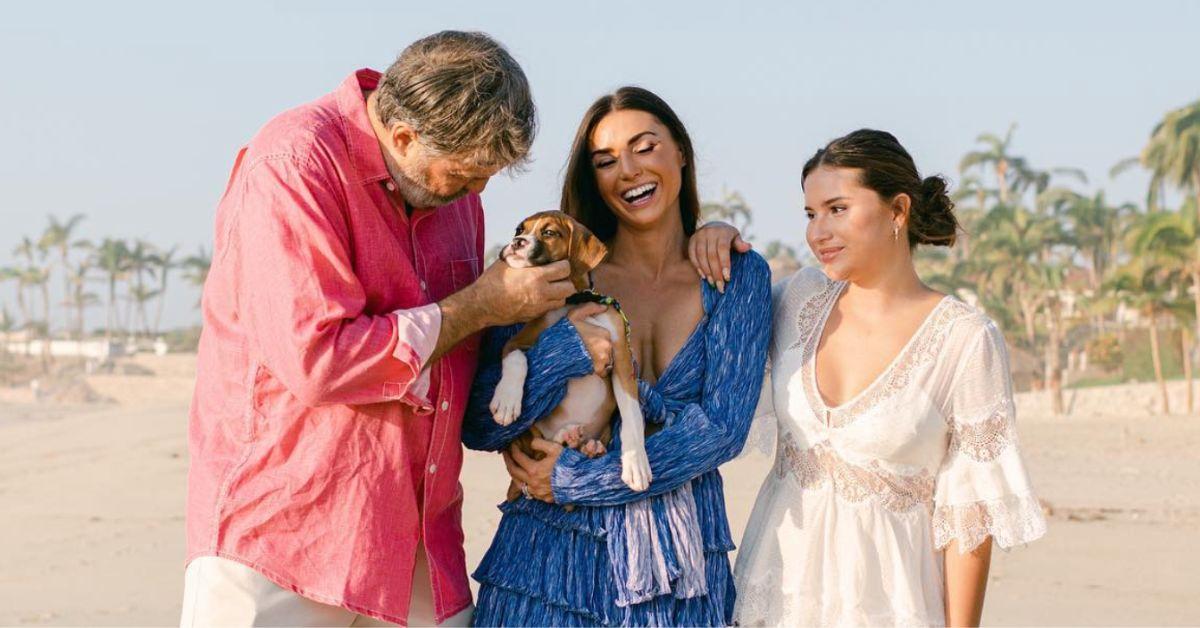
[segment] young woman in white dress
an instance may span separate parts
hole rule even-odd
[[[910,155],[890,133],[863,129],[833,141],[815,154],[802,171],[808,242],[822,268],[805,268],[775,287],[770,383],[777,428],[776,463],[760,491],[736,560],[736,621],[741,625],[979,625],[992,545],[1010,547],[1042,536],[1046,525],[1017,447],[1009,363],[1002,332],[983,312],[923,285],[914,268],[913,251],[917,245],[952,246],[958,227],[942,177],[920,178]],[[733,240],[732,227],[715,227],[726,232],[711,242]]]

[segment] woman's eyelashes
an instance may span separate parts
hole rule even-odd
[[[651,143],[635,148],[632,152],[639,154],[643,154],[648,153],[654,150],[658,147],[658,143]],[[607,158],[609,159],[598,160],[594,162],[594,168],[599,169],[604,169],[613,165],[617,162],[615,159]]]
[[[847,206],[840,205],[830,206],[829,213],[835,215],[840,214],[848,210]],[[810,220],[815,219],[816,213],[810,210],[806,210],[805,212],[806,218]]]

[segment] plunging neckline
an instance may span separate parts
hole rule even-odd
[[[710,289],[704,280],[699,280],[701,288],[700,294],[702,315],[684,342],[653,383],[647,381],[646,384],[652,389],[659,389],[661,385],[674,370],[681,357],[687,352],[708,321],[710,315],[708,297],[706,291]],[[641,376],[641,366],[639,361],[633,357],[631,352],[631,359],[633,360],[635,372],[641,381],[645,381]],[[594,289],[594,281],[589,273],[589,286]]]
[[[939,310],[951,299],[950,295],[943,295],[925,316],[921,323],[884,369],[877,374],[863,389],[837,405],[829,405],[821,391],[817,375],[817,357],[820,343],[824,333],[828,319],[847,286],[848,282],[840,282],[839,286],[830,300],[819,323],[810,337],[811,353],[810,384],[815,398],[809,401],[815,406],[819,406],[823,415],[841,411],[852,406],[886,380],[906,356],[917,341],[924,333]]]

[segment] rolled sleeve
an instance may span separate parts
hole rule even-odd
[[[396,321],[396,345],[392,356],[406,363],[412,371],[420,373],[407,391],[408,400],[418,407],[430,406],[428,395],[430,383],[429,361],[436,347],[440,331],[442,317],[440,307],[435,303],[420,307],[395,311]]]

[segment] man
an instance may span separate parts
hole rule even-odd
[[[204,323],[189,433],[191,460],[187,514],[188,559],[182,625],[364,625],[373,622],[467,625],[471,608],[461,533],[461,419],[475,367],[479,331],[485,327],[528,320],[562,304],[572,291],[567,265],[513,270],[501,262],[482,272],[483,218],[479,194],[493,175],[526,159],[535,130],[535,110],[524,72],[502,46],[483,34],[445,31],[413,43],[383,75],[360,69],[330,95],[277,116],[239,154],[217,213],[213,261],[203,298]]]

